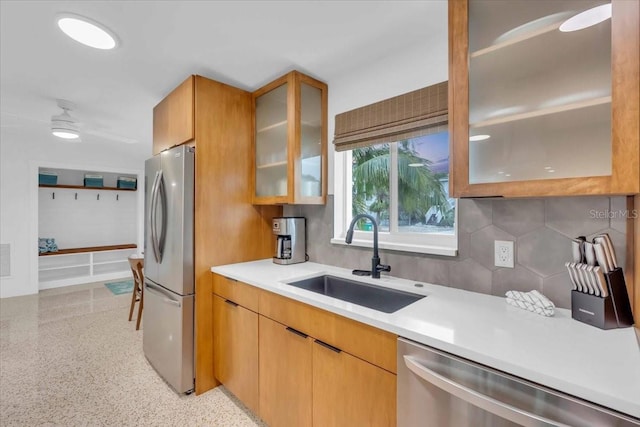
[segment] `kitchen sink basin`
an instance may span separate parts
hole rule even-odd
[[[324,275],[298,281],[288,283],[289,285],[363,306],[387,313],[392,313],[408,305],[425,297],[424,295],[420,295],[398,290],[386,288],[352,280],[337,277],[328,275]]]

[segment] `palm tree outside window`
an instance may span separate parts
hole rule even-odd
[[[448,132],[441,132],[390,143],[357,148],[351,151],[351,216],[363,213],[369,214],[375,217],[382,232],[394,233],[447,234],[455,234],[455,200],[448,197],[449,154]],[[371,224],[366,221],[360,221],[356,228],[361,231],[371,231]]]

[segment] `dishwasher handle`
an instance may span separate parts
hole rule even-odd
[[[528,427],[539,427],[543,426],[564,427],[570,427],[570,426],[536,415],[495,399],[456,382],[430,369],[418,362],[413,356],[403,355],[406,366],[409,370],[424,380],[450,394],[486,411],[510,421]]]

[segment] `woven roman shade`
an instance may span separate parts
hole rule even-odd
[[[447,130],[448,118],[448,81],[440,83],[336,115],[334,143],[336,151],[344,151],[375,144],[388,143],[439,132]]]

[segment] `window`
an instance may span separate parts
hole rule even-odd
[[[336,117],[336,150],[346,150],[335,154],[335,179],[334,243],[344,243],[346,230],[355,215],[364,213],[373,216],[378,224],[380,248],[443,255],[457,255],[456,216],[456,201],[448,195],[449,170],[449,144],[447,128],[446,99],[443,113],[441,99],[434,103],[440,105],[440,110],[425,119],[424,102],[416,102],[416,97],[421,96],[425,99],[432,88],[438,87],[438,94],[443,93],[441,84],[342,114]],[[353,245],[371,246],[372,234],[372,225],[366,218],[356,222]],[[407,119],[407,104],[422,104],[419,120],[413,119],[415,126],[411,126],[411,118]],[[386,134],[384,119],[373,118],[366,112],[381,111],[393,118],[388,127],[394,131]],[[355,122],[368,123],[369,129],[352,129]],[[401,114],[387,107],[391,103]],[[403,123],[404,129],[398,132],[398,123]],[[341,115],[349,119],[349,126],[345,125],[345,120]],[[410,100],[402,104],[410,96]]]

